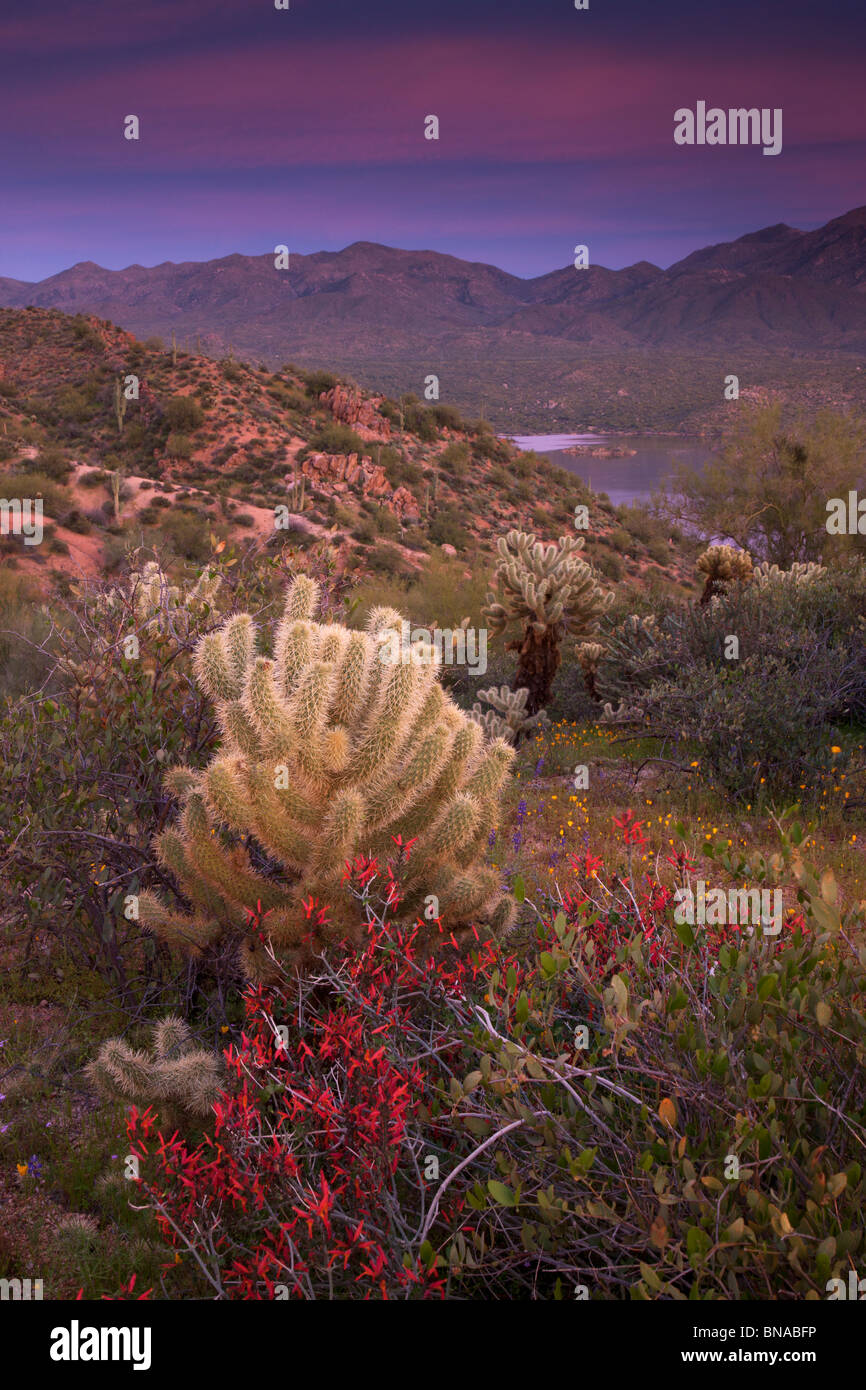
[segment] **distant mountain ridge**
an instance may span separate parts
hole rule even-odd
[[[176,331],[180,337],[198,336],[207,351],[227,348],[271,360],[316,355],[327,361],[382,353],[383,334],[394,355],[441,348],[453,353],[519,349],[532,343],[592,344],[615,351],[651,347],[713,349],[738,345],[779,350],[866,351],[866,207],[860,207],[808,233],[780,224],[693,253],[664,271],[646,261],[620,270],[569,267],[525,280],[492,266],[432,251],[407,251],[359,241],[340,251],[291,256],[289,271],[275,270],[273,256],[230,255],[216,260],[108,270],[86,261],[35,284],[0,278],[0,304],[8,307],[39,306],[94,314],[122,325],[140,337]]]

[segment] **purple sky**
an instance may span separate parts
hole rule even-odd
[[[704,15],[701,0],[590,0],[590,10],[577,13],[571,0],[320,0],[292,0],[289,12],[276,11],[271,0],[79,0],[48,0],[0,17],[0,275],[36,280],[84,259],[111,267],[264,252],[283,242],[294,252],[337,249],[357,239],[436,249],[531,276],[568,263],[575,243],[587,243],[592,262],[618,267],[644,258],[665,266],[690,251],[780,221],[808,229],[866,202],[866,104],[863,99],[866,10],[860,0],[732,0]],[[784,151],[769,159],[757,148],[682,148],[673,144],[673,110],[702,100],[717,106],[782,107]],[[141,141],[124,141],[121,123],[129,112],[141,117]],[[440,141],[423,139],[424,116],[440,117]]]

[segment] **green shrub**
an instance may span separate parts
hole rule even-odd
[[[684,739],[698,746],[705,769],[734,795],[758,800],[777,793],[799,792],[804,784],[816,784],[832,773],[840,728],[866,719],[866,566],[854,562],[844,570],[820,570],[806,583],[793,582],[786,571],[768,583],[725,587],[708,603],[660,609],[648,622],[631,618],[607,634],[606,653],[599,667],[597,689],[601,699],[619,707],[618,721],[638,723],[647,734],[676,742]]]
[[[55,517],[68,508],[69,500],[67,491],[60,483],[38,470],[28,468],[0,473],[0,495],[8,500],[19,499],[24,500],[42,498],[44,511],[48,516]]]
[[[462,522],[462,514],[455,506],[451,505],[438,510],[430,522],[428,533],[431,541],[438,545],[447,544],[453,545],[458,551],[466,548],[469,542],[469,535]]]
[[[163,414],[164,421],[169,431],[181,435],[200,428],[204,420],[204,414],[200,405],[192,396],[178,395],[169,399],[165,406]]]

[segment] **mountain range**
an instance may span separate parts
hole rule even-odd
[[[274,365],[286,361],[355,371],[368,385],[386,388],[409,382],[418,391],[424,374],[471,362],[482,392],[498,383],[508,363],[544,363],[543,382],[559,380],[590,348],[593,355],[647,353],[715,355],[736,352],[805,355],[866,354],[866,207],[859,207],[809,233],[780,224],[693,253],[665,270],[644,261],[620,270],[571,266],[526,280],[494,267],[431,251],[409,251],[361,241],[338,251],[291,256],[288,270],[275,269],[275,255],[230,255],[219,259],[110,270],[86,261],[36,283],[0,278],[0,305],[52,307],[111,320],[143,338],[171,334],[211,355],[234,354]],[[529,390],[539,390],[537,376],[528,365]],[[521,383],[502,383],[514,395]]]

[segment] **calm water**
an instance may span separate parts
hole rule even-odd
[[[707,462],[711,451],[702,441],[654,436],[618,436],[595,434],[513,436],[514,442],[520,447],[549,455],[551,461],[579,476],[597,492],[606,492],[615,505],[649,501],[653,491],[661,488],[675,461],[699,468]],[[561,451],[573,445],[595,447],[622,447],[636,450],[634,456],[610,459],[587,456],[574,457]]]

